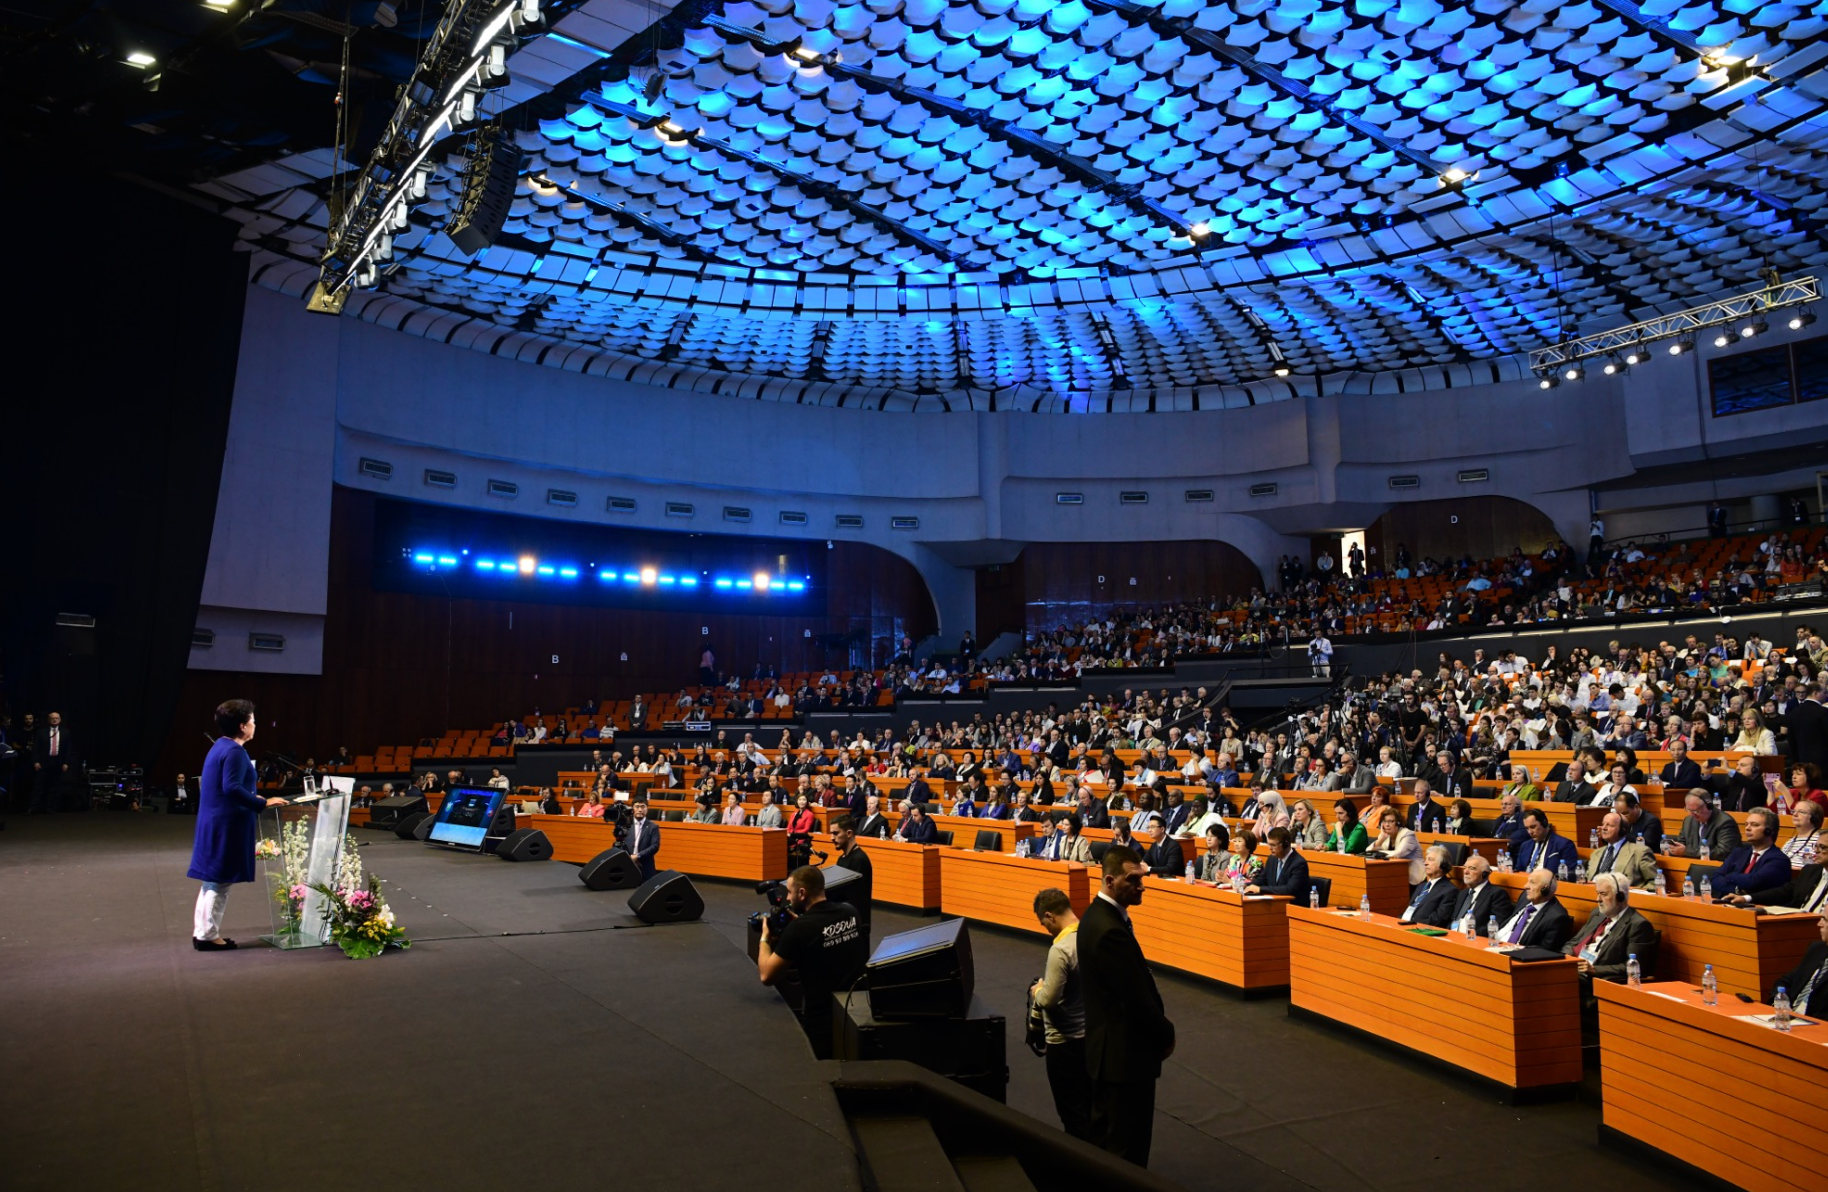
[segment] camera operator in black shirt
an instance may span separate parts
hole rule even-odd
[[[871,909],[873,889],[873,869],[871,859],[865,849],[857,843],[854,819],[847,814],[832,819],[830,830],[831,840],[838,854],[834,864],[858,874],[859,878],[847,885],[843,892],[844,899],[857,910],[866,949],[871,935]]]
[[[849,991],[863,973],[868,959],[868,948],[855,907],[826,899],[824,875],[817,867],[801,866],[787,878],[787,908],[795,917],[776,935],[766,919],[763,923],[758,954],[758,973],[763,984],[773,986],[796,969],[805,995],[801,1021],[818,1059],[831,1058],[833,1038],[832,994]]]

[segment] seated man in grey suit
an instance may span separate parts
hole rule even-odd
[[[1594,880],[1597,896],[1597,905],[1582,930],[1562,947],[1562,952],[1578,959],[1584,1003],[1592,999],[1591,982],[1601,980],[1622,983],[1626,982],[1628,960],[1635,955],[1644,977],[1653,977],[1660,934],[1647,918],[1628,906],[1629,888],[1623,875],[1603,871]]]
[[[1585,868],[1586,880],[1591,882],[1600,874],[1609,872],[1618,874],[1625,878],[1629,886],[1647,889],[1655,887],[1658,866],[1646,845],[1628,839],[1623,818],[1618,812],[1610,812],[1602,819],[1599,829],[1600,846],[1590,851]]]

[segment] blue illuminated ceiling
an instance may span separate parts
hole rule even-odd
[[[1171,409],[1277,400],[1401,370],[1405,387],[1518,377],[1515,353],[1751,287],[1764,264],[1788,274],[1818,271],[1828,251],[1821,220],[1828,174],[1828,7],[1747,0],[1438,3],[1434,0],[1160,0],[873,0],[740,0],[678,9],[589,0],[510,58],[511,85],[492,99],[529,156],[502,242],[472,260],[437,230],[459,196],[460,173],[447,165],[396,246],[397,269],[349,309],[370,321],[559,367],[781,399],[900,408]],[[322,240],[323,203],[306,177],[279,187],[247,171],[207,187],[237,203],[266,284],[301,293]]]

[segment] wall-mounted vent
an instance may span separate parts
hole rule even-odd
[[[1249,495],[1254,498],[1272,497],[1278,494],[1278,484],[1274,482],[1267,482],[1250,485]]]
[[[778,514],[781,525],[806,526],[809,522],[809,518],[807,513],[799,511],[782,511]]]
[[[455,489],[457,482],[457,476],[453,472],[431,469],[426,469],[423,474],[425,485],[438,488]]]
[[[512,499],[518,497],[518,484],[511,482],[492,479],[487,482],[487,490],[489,495],[506,499]]]
[[[918,517],[908,516],[891,517],[891,529],[898,531],[911,531],[918,530],[920,523]]]
[[[578,503],[578,494],[574,491],[554,489],[549,489],[547,493],[547,501],[550,505],[565,507],[576,507]]]
[[[1413,475],[1398,475],[1389,477],[1388,486],[1392,489],[1412,489],[1420,487],[1420,476]]]
[[[725,506],[721,509],[723,520],[736,523],[749,523],[752,519],[752,510],[745,507]]]
[[[1149,500],[1149,494],[1144,491],[1126,491],[1120,493],[1120,505],[1146,505]]]
[[[836,515],[836,524],[838,528],[851,529],[862,529],[864,525],[864,519],[861,515],[851,514]]]
[[[635,499],[626,497],[610,496],[606,502],[606,511],[618,513],[634,513],[637,507]]]
[[[1060,505],[1071,505],[1075,506],[1084,504],[1084,494],[1079,492],[1060,492],[1055,495],[1055,502]]]
[[[193,630],[191,645],[195,648],[209,649],[213,647],[215,639],[214,630],[198,628]]]
[[[60,627],[65,627],[87,629],[94,629],[96,623],[93,615],[63,612],[56,615],[55,624]]]
[[[249,649],[255,651],[278,652],[285,648],[285,639],[282,634],[253,632],[249,634],[248,645]]]
[[[1477,483],[1489,481],[1490,476],[1489,469],[1474,469],[1462,470],[1457,473],[1457,478],[1460,483]]]
[[[669,517],[684,518],[692,518],[694,514],[694,507],[691,503],[675,502],[667,502],[665,506],[665,515]]]
[[[359,463],[359,470],[363,475],[380,480],[391,480],[393,473],[393,466],[390,462],[363,457]]]
[[[1214,501],[1214,490],[1208,489],[1185,489],[1184,498],[1187,503],[1209,503]]]

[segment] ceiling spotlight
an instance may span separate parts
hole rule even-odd
[[[1722,348],[1728,345],[1732,341],[1727,333],[1723,332],[1714,339],[1714,345],[1718,348]]]
[[[1203,238],[1209,235],[1211,231],[1210,224],[1206,221],[1198,221],[1191,225],[1189,229],[1189,235],[1196,239]]]
[[[1626,368],[1626,364],[1621,360],[1615,358],[1611,358],[1606,361],[1603,367],[1603,373],[1608,376],[1616,375],[1621,372]]]
[[[792,56],[803,62],[816,62],[819,57],[818,51],[803,45],[792,50]]]
[[[128,53],[125,60],[128,64],[143,69],[151,68],[158,61],[154,55],[141,51],[136,50]]]
[[[1645,362],[1647,355],[1645,351],[1641,349],[1634,349],[1624,357],[1624,363],[1629,366],[1633,366]]]
[[[1539,388],[1543,390],[1548,390],[1558,386],[1560,382],[1558,378],[1551,373],[1545,373],[1540,376],[1539,383]]]
[[[1274,376],[1281,377],[1287,377],[1290,373],[1290,368],[1285,364],[1275,366],[1274,371]]]
[[[1768,328],[1768,324],[1761,320],[1746,324],[1739,329],[1740,338],[1749,338],[1764,333]]]
[[[1672,356],[1679,356],[1694,350],[1695,344],[1693,340],[1678,340],[1671,343],[1667,352]]]
[[[1445,185],[1454,185],[1465,181],[1470,175],[1464,170],[1458,167],[1450,167],[1440,175],[1441,182]]]
[[[1569,381],[1575,381],[1584,378],[1584,368],[1577,366],[1571,366],[1564,371],[1563,378]]]
[[[1811,312],[1804,311],[1792,316],[1788,322],[1788,327],[1792,330],[1799,330],[1815,322],[1815,315]]]

